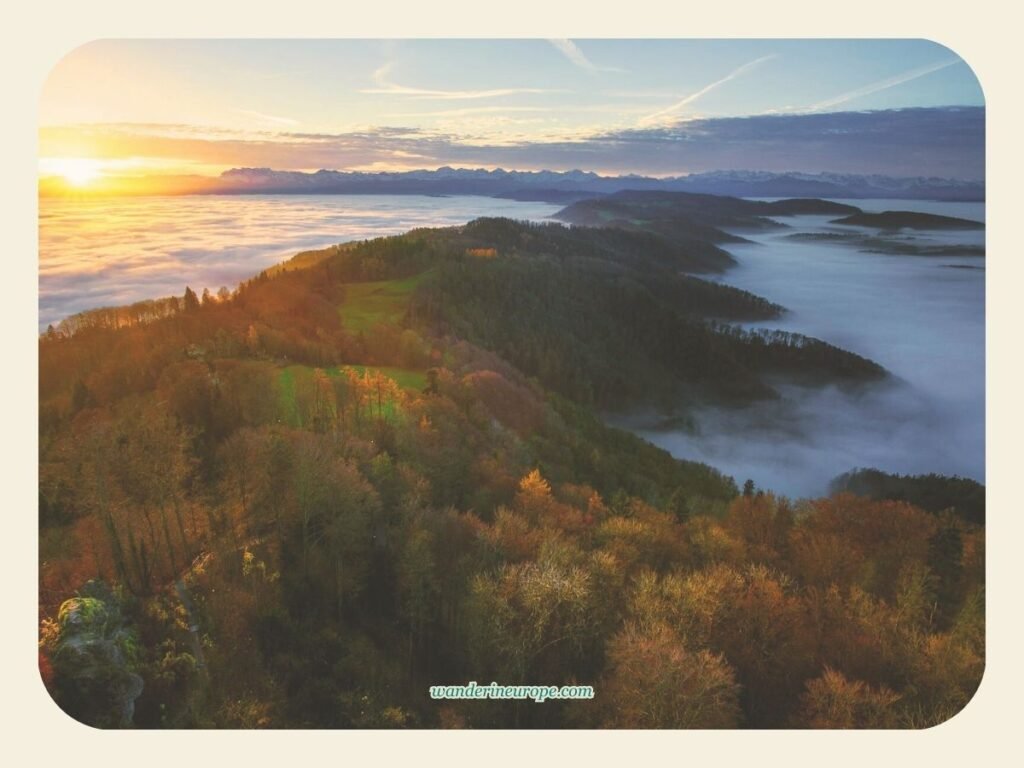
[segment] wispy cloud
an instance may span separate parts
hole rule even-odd
[[[956,58],[919,67],[842,94],[817,103],[809,107],[807,111],[815,111],[826,110],[841,104],[903,84],[946,68],[963,60]]]
[[[298,120],[264,113],[252,110],[240,109],[233,110],[238,114],[250,117],[267,124],[281,126],[296,126],[300,124]]]
[[[549,39],[549,43],[565,56],[568,60],[578,67],[589,72],[595,73],[600,71],[623,72],[620,68],[596,65],[589,59],[575,43],[568,39]]]
[[[376,87],[359,90],[365,94],[383,94],[412,97],[422,99],[457,100],[468,100],[494,98],[498,98],[512,95],[550,93],[550,89],[525,87],[469,90],[452,90],[428,89],[405,86],[393,82],[388,78],[394,63],[387,63],[375,71],[373,77]]]
[[[533,112],[547,112],[548,108],[536,106],[490,106],[459,108],[443,110],[389,113],[383,116],[389,118],[430,117],[455,117],[488,114],[497,114]]]
[[[602,95],[606,97],[618,99],[631,99],[636,100],[643,99],[652,100],[650,99],[664,100],[673,98],[676,94],[671,91],[663,89],[657,90],[629,89],[627,90],[612,90],[602,91]]]
[[[676,119],[683,108],[724,84],[754,69],[777,56],[773,54],[758,58],[737,68],[724,77],[709,84],[672,105],[666,108],[641,118],[638,124],[642,127],[648,127],[661,124],[670,123]]]

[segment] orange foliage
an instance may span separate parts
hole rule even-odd
[[[662,623],[643,628],[630,623],[611,640],[609,647],[610,674],[601,684],[602,699],[607,700],[604,726],[628,728],[736,728],[739,722],[740,711],[738,702],[740,687],[730,666],[722,656],[705,650],[690,651],[681,636]]]
[[[834,583],[844,586],[858,584],[881,595],[893,596],[901,568],[909,563],[927,561],[930,540],[939,526],[935,516],[903,502],[873,501],[847,494],[811,502],[812,514],[805,516],[793,530],[791,537],[793,572],[804,583],[823,585]]]
[[[802,699],[802,709],[798,721],[802,725],[814,728],[846,729],[853,728],[890,728],[899,727],[895,705],[901,697],[884,685],[876,689],[858,680],[849,680],[841,673],[827,667],[822,675],[807,683],[807,689]]]

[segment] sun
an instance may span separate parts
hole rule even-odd
[[[40,169],[43,174],[62,177],[70,185],[76,187],[86,187],[101,176],[102,161],[89,158],[43,158],[40,162]]]

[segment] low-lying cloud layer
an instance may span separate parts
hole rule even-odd
[[[460,224],[482,215],[502,215],[525,219],[541,219],[556,211],[560,206],[476,197],[439,198],[379,196],[295,197],[205,197],[44,200],[40,212],[40,328],[85,309],[126,304],[145,299],[183,294],[186,284],[195,289],[229,287],[300,251],[342,242],[400,233],[415,227]]]
[[[672,431],[641,429],[640,433],[679,457],[702,460],[743,481],[751,478],[760,487],[796,497],[824,494],[832,477],[858,466],[905,474],[935,473],[965,476],[985,482],[985,297],[983,256],[899,256],[865,252],[846,245],[795,242],[786,236],[795,230],[834,231],[855,229],[828,224],[828,217],[800,217],[785,220],[795,228],[753,237],[758,243],[728,247],[740,264],[724,275],[723,281],[757,293],[792,310],[773,326],[818,337],[882,363],[893,375],[893,381],[857,391],[779,386],[783,398],[736,410],[702,408],[691,414],[696,429]],[[983,204],[876,201],[856,201],[870,210],[899,207],[983,220]],[[920,244],[979,245],[985,241],[983,231],[903,234],[895,237]]]

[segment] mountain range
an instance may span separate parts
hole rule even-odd
[[[219,194],[387,194],[480,195],[535,201],[566,202],[627,190],[680,191],[744,197],[811,197],[924,199],[954,201],[984,201],[984,182],[932,177],[896,177],[854,174],[747,171],[718,171],[663,178],[634,175],[605,176],[583,171],[521,171],[446,168],[397,172],[371,172],[320,170],[315,172],[279,171],[266,168],[237,168],[226,171],[201,191]]]

